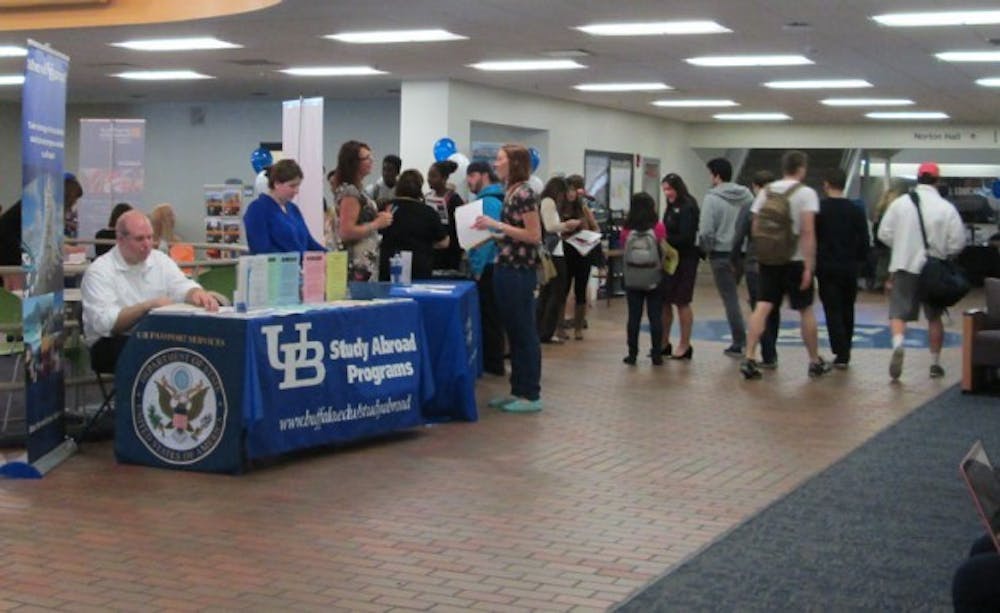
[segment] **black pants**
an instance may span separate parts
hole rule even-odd
[[[540,288],[536,315],[539,339],[543,342],[547,342],[555,335],[563,314],[563,308],[565,301],[567,280],[567,270],[565,257],[559,256],[553,256],[553,261],[557,270],[557,276],[548,283]]]
[[[663,294],[657,289],[649,290],[627,289],[626,294],[628,311],[627,328],[627,335],[628,355],[634,357],[638,355],[638,339],[644,304],[645,303],[651,337],[651,355],[655,357],[660,356],[663,331],[662,313],[663,309]]]
[[[567,280],[567,284],[564,289],[563,303],[568,292],[569,287],[568,283],[572,280],[576,305],[585,305],[587,301],[586,293],[591,271],[591,259],[587,256],[583,256],[572,246],[564,242],[564,255],[568,275]]]
[[[484,370],[489,373],[501,375],[505,374],[504,361],[504,334],[495,297],[493,285],[493,264],[486,266],[477,282],[481,319],[481,346],[483,354]]]
[[[851,356],[852,343],[855,321],[855,304],[857,293],[857,274],[853,272],[831,272],[825,271],[816,274],[819,285],[819,295],[823,306],[831,348],[837,359],[841,361],[849,361]]]
[[[98,340],[90,349],[91,367],[96,372],[114,374],[118,358],[128,339],[127,335],[120,335],[112,337],[104,337]]]
[[[953,607],[956,613],[992,611],[1000,610],[1000,557],[991,538],[988,534],[975,541],[969,553],[969,557],[959,566],[954,575],[952,586]]]

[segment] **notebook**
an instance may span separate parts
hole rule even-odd
[[[998,552],[1000,552],[1000,480],[980,441],[976,441],[960,463],[960,471],[968,487],[984,525],[991,536]]]

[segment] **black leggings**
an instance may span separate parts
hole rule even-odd
[[[576,305],[583,305],[587,303],[586,291],[590,276],[591,263],[589,257],[580,255],[577,249],[564,241],[564,255],[566,262],[568,276],[568,280],[564,290],[564,296],[568,295],[568,281],[572,280],[574,291]]]

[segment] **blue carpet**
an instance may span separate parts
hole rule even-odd
[[[664,576],[652,582],[618,608],[617,612],[686,611],[943,611],[951,609],[950,584],[952,574],[982,530],[972,502],[959,475],[957,465],[973,441],[980,437],[994,462],[1000,462],[1000,398],[993,396],[965,396],[955,387],[938,396]]]

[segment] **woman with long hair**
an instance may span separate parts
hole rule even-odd
[[[586,255],[582,255],[571,243],[564,241],[563,245],[565,261],[567,269],[567,283],[564,287],[564,293],[568,294],[569,282],[573,285],[574,301],[573,318],[574,338],[582,341],[587,304],[587,290],[593,259],[597,254],[598,247]],[[576,220],[576,225],[562,233],[562,238],[568,238],[580,230],[598,231],[599,229],[593,213],[584,201],[581,195],[583,191],[583,178],[578,175],[572,175],[566,179],[569,186],[566,199],[560,212],[560,217],[564,222]]]
[[[653,252],[656,256],[653,262],[656,271],[662,276],[662,255],[659,248],[659,242],[667,237],[664,225],[657,218],[656,203],[650,195],[640,191],[632,196],[622,235],[622,242],[624,246],[625,282],[628,312],[627,327],[627,344],[628,352],[623,360],[624,364],[632,365],[636,363],[638,352],[638,339],[644,303],[646,308],[651,338],[651,360],[654,365],[661,365],[663,361],[660,344],[663,336],[662,311],[662,293],[655,278],[650,285],[632,282],[633,270],[644,277],[650,271],[631,267],[633,251],[640,245],[646,247],[653,246]],[[637,235],[636,246],[629,245],[629,236],[634,233]]]
[[[667,173],[661,183],[666,202],[663,218],[668,243],[678,251],[679,262],[673,275],[664,275],[661,287],[663,298],[663,332],[662,353],[672,359],[689,360],[693,357],[693,349],[690,342],[693,323],[693,313],[691,305],[700,256],[696,241],[700,211],[696,201],[680,176],[674,173]],[[674,352],[669,338],[674,317],[673,309],[676,309],[680,332],[678,351]]]
[[[534,293],[537,283],[537,267],[539,262],[537,246],[541,241],[541,228],[536,195],[528,184],[531,170],[531,159],[528,150],[522,145],[504,144],[497,154],[495,165],[496,174],[506,185],[505,197],[500,221],[484,215],[476,218],[473,227],[477,229],[490,229],[497,233],[498,251],[494,268],[494,287],[500,313],[509,340],[511,363],[511,396],[492,400],[489,405],[509,412],[536,412],[542,410],[540,395],[541,357],[540,345],[535,320],[535,302]]]
[[[154,247],[163,251],[169,250],[169,244],[183,240],[175,231],[176,217],[174,210],[171,204],[167,203],[161,203],[154,206],[149,216],[153,231],[153,241]]]
[[[340,243],[345,247],[348,253],[348,281],[377,281],[379,273],[379,231],[389,226],[393,220],[391,211],[378,211],[376,203],[364,192],[362,181],[371,171],[373,164],[372,152],[367,144],[354,140],[344,142],[339,151],[337,167],[331,182],[334,200],[333,213],[336,217],[335,231]]]
[[[567,181],[561,177],[553,177],[546,184],[541,195],[540,212],[544,245],[551,255],[557,271],[557,276],[539,289],[537,312],[537,320],[539,337],[542,343],[552,342],[561,343],[563,339],[559,331],[568,284],[563,242],[560,237],[561,233],[574,231],[582,222],[578,219],[561,220],[559,210],[564,209],[569,188]]]

